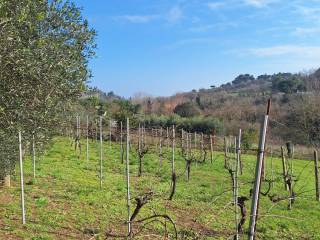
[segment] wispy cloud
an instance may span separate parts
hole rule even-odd
[[[179,6],[175,6],[173,7],[169,10],[167,14],[166,19],[169,23],[174,23],[178,22],[184,17],[182,8]]]
[[[285,55],[290,56],[295,56],[310,57],[320,59],[320,46],[311,46],[291,45],[278,45],[276,46],[260,48],[253,48],[245,50],[244,52],[248,54],[253,55],[260,57],[266,57],[281,56]]]
[[[158,18],[158,15],[121,15],[123,16],[119,16],[113,17],[117,20],[121,21],[125,21],[133,23],[147,23]]]
[[[112,18],[116,20],[120,21],[132,23],[148,23],[157,20],[164,21],[170,23],[176,23],[183,19],[184,17],[182,8],[179,6],[173,6],[166,11],[168,12],[164,12],[157,14],[148,14],[144,15],[136,14],[131,14],[116,16]]]
[[[223,30],[227,28],[233,28],[238,26],[239,24],[239,23],[231,21],[224,21],[213,24],[201,25],[195,27],[191,27],[189,30],[189,31],[194,32],[207,32],[213,30]]]
[[[319,20],[320,18],[320,7],[309,7],[302,5],[298,5],[300,4],[296,5],[294,10],[292,11],[295,13],[296,13],[300,15],[306,19],[315,20]]]
[[[301,37],[308,37],[313,35],[318,34],[320,33],[320,27],[297,27],[292,33],[293,35]]]
[[[225,6],[226,4],[226,2],[209,2],[208,4],[207,2],[207,7],[208,5],[209,9],[213,10],[218,9]]]
[[[247,6],[248,5],[260,8],[263,7],[264,7],[272,3],[274,3],[278,1],[279,0],[244,0],[244,2]]]
[[[190,38],[182,39],[169,45],[167,45],[163,48],[168,49],[173,49],[181,47],[187,45],[195,45],[208,44],[216,42],[214,38],[209,38],[203,37],[205,38]]]

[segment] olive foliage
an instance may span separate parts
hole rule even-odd
[[[17,157],[18,146],[16,137],[19,130],[23,133],[25,144],[29,142],[33,134],[36,138],[37,146],[45,146],[61,122],[61,119],[65,119],[66,113],[71,102],[83,92],[86,86],[86,82],[90,74],[88,70],[88,60],[94,56],[95,40],[95,31],[89,28],[87,21],[82,18],[80,10],[73,3],[57,0],[48,1],[44,0],[22,0],[18,1],[2,0],[0,4],[0,137],[1,150],[0,155],[0,178],[11,170]]]

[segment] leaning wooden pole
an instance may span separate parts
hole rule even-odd
[[[24,187],[24,182],[23,165],[23,161],[22,144],[22,140],[21,131],[19,131],[19,154],[20,172],[20,178],[21,196],[21,201],[22,219],[22,224],[26,224],[25,207]]]
[[[251,209],[249,228],[248,238],[249,240],[253,240],[255,236],[255,234],[257,219],[259,204],[259,199],[261,183],[262,169],[264,157],[265,148],[265,144],[267,131],[269,116],[270,111],[271,99],[269,99],[268,102],[267,109],[261,128],[259,144],[259,148],[257,158],[254,186],[253,191]]]
[[[318,153],[315,149],[314,154],[314,158],[315,174],[315,179],[316,195],[316,200],[319,201],[320,201],[320,188],[319,171],[318,154]]]
[[[127,202],[128,226],[128,234],[130,237],[131,233],[131,227],[130,216],[131,218],[130,209],[130,183],[129,160],[130,135],[129,120],[129,118],[127,118],[127,124],[126,149],[126,172],[127,190]]]

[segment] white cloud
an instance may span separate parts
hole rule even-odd
[[[282,56],[284,55],[296,57],[311,58],[315,58],[320,60],[320,46],[310,46],[290,45],[279,45],[277,46],[268,47],[262,48],[252,48],[245,51],[246,53],[260,57],[265,57]]]
[[[313,35],[318,34],[320,33],[320,27],[312,27],[308,28],[298,27],[292,32],[292,34],[300,37],[304,37]]]
[[[215,42],[215,39],[213,38],[209,38],[203,37],[205,38],[190,38],[182,39],[176,42],[171,44],[164,47],[166,49],[173,49],[181,47],[187,45],[197,45],[206,44],[210,44]]]
[[[171,8],[168,13],[166,17],[166,20],[171,23],[175,23],[179,21],[183,18],[183,11],[180,6],[175,6]]]
[[[264,7],[270,4],[279,1],[277,0],[244,0],[244,3],[251,6],[257,7],[259,8]]]
[[[214,10],[222,7],[226,5],[226,3],[224,2],[209,2],[208,4],[207,2],[207,7],[208,5],[209,9]]]
[[[227,28],[234,28],[238,26],[239,24],[236,22],[228,21],[224,21],[226,22],[220,22],[213,24],[201,25],[194,27],[193,27],[189,29],[191,32],[207,32],[213,30],[223,30]]]
[[[121,21],[125,21],[133,23],[147,23],[157,18],[159,16],[155,15],[121,15],[123,16],[118,16],[114,18]]]
[[[294,10],[293,11],[293,12],[298,14],[305,18],[313,21],[315,20],[319,20],[320,18],[320,8],[318,7],[308,7],[301,5],[296,5]]]

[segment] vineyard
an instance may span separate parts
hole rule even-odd
[[[142,125],[137,128],[132,128],[101,118],[92,120],[82,119],[86,124],[80,124],[80,116],[77,121],[64,129],[63,134],[54,138],[51,148],[43,155],[37,155],[36,146],[30,143],[22,148],[23,156],[24,182],[20,186],[19,167],[12,176],[12,189],[1,189],[0,196],[0,235],[1,239],[110,239],[121,238],[144,239],[247,239],[251,224],[250,213],[254,199],[257,157],[258,149],[250,149],[248,154],[241,153],[241,130],[238,137],[224,137],[199,133],[189,133],[182,130],[178,131],[173,127],[165,129],[147,129]],[[320,239],[320,233],[316,223],[320,221],[319,193],[315,190],[320,185],[315,185],[316,161],[295,159],[287,148],[274,147],[265,147],[261,179],[258,209],[254,232],[255,239]],[[21,187],[24,186],[25,201],[21,215]]]

